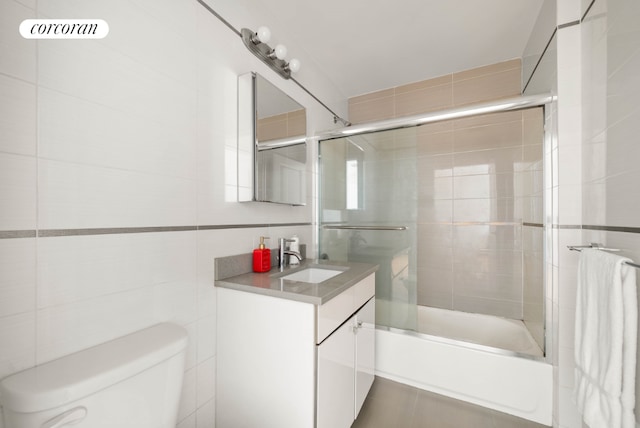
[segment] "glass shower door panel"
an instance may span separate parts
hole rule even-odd
[[[401,129],[320,142],[320,254],[332,259],[379,264],[379,270],[376,276],[376,324],[405,329],[415,329],[417,324],[416,306],[417,302],[415,259],[416,255],[417,179],[415,129]]]

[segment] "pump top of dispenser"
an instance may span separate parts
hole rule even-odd
[[[266,247],[264,241],[266,239],[270,239],[269,237],[261,236],[260,239],[260,243],[258,248],[261,249],[265,249]]]

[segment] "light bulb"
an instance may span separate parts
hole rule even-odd
[[[255,35],[254,40],[255,38],[254,43],[259,42],[266,43],[270,40],[271,36],[271,32],[269,28],[265,26],[260,26],[262,27],[259,27]]]
[[[274,50],[276,58],[282,60],[286,57],[287,51],[287,47],[281,44],[278,44],[275,48]]]
[[[301,65],[300,61],[296,59],[292,59],[289,63],[288,66],[289,70],[293,73],[299,72]]]

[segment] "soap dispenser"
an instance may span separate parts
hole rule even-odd
[[[271,250],[265,246],[264,241],[265,239],[269,239],[269,237],[260,236],[260,242],[259,247],[253,251],[253,272],[266,272],[270,271],[271,267]]]

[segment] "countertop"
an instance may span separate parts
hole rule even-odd
[[[274,268],[269,272],[263,273],[247,273],[215,281],[215,286],[225,288],[254,293],[319,305],[323,304],[378,270],[378,265],[366,263],[346,262],[306,259],[298,265],[287,266],[281,270]],[[311,283],[282,279],[282,277],[310,267],[324,269],[344,270],[344,272],[320,283]]]

